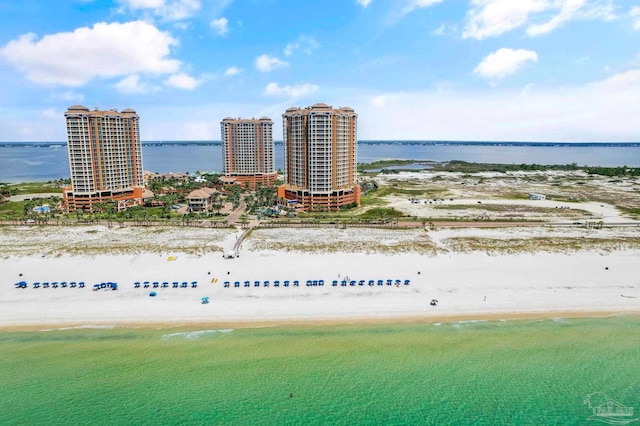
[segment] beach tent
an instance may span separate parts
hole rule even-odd
[[[153,291],[149,293],[150,298],[151,297],[153,297],[157,296],[157,293]]]

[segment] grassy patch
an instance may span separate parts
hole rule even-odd
[[[543,237],[529,238],[500,239],[469,237],[454,237],[441,241],[446,248],[457,252],[474,252],[478,251],[495,252],[505,254],[512,254],[542,252],[564,253],[585,250],[594,250],[609,251],[635,249],[640,248],[640,240],[630,237],[600,238]]]
[[[393,208],[376,207],[368,210],[360,214],[359,217],[365,219],[395,218],[405,216],[405,214]]]

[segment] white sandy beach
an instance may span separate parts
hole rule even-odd
[[[302,321],[344,321],[418,319],[437,321],[444,318],[482,319],[527,315],[533,317],[627,313],[640,314],[639,249],[581,250],[563,253],[540,252],[505,254],[484,251],[458,252],[446,249],[446,240],[457,237],[511,238],[520,234],[522,238],[574,236],[578,238],[612,236],[637,238],[638,227],[595,232],[582,229],[561,230],[537,229],[475,229],[423,231],[356,229],[285,229],[257,230],[244,244],[237,259],[223,259],[221,251],[181,252],[177,245],[156,253],[80,254],[56,253],[51,247],[41,250],[33,229],[23,229],[33,250],[23,250],[20,255],[6,255],[0,259],[0,327],[67,325],[71,326],[94,325],[216,323],[248,323]],[[72,231],[48,227],[46,238],[50,241],[59,232],[65,246],[87,244],[85,235],[117,235],[122,244],[127,244],[127,237],[138,238],[137,230],[130,228],[111,229],[95,226],[87,231],[80,227]],[[269,250],[269,242],[287,243],[294,241],[312,244],[343,241],[350,249],[334,251]],[[426,237],[438,248],[433,252],[412,248],[384,253],[374,247],[411,242]],[[332,286],[331,281],[346,278],[353,280],[410,280],[410,285]],[[136,281],[198,282],[198,288],[133,288]],[[32,288],[32,282],[84,281],[87,288]],[[220,233],[219,246],[226,250],[232,246],[238,234],[229,231],[207,230]],[[180,240],[182,234],[205,231],[178,228],[162,233],[164,241]],[[118,282],[118,291],[92,291],[92,284],[107,281]],[[300,280],[300,287],[273,287],[273,280]],[[306,287],[307,279],[325,281],[324,287]],[[254,280],[271,281],[270,287],[254,287]],[[29,289],[16,289],[14,283],[23,280],[29,283]],[[201,297],[210,297],[210,304],[201,304]],[[231,281],[231,288],[224,288],[223,281]],[[148,292],[156,290],[158,297],[150,297]],[[250,287],[244,288],[244,280],[252,281]],[[439,300],[436,307],[430,305],[431,299]],[[234,281],[241,281],[240,289],[233,286]]]

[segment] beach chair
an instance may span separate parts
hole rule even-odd
[[[83,288],[85,287],[85,283],[83,282],[79,282],[78,285],[79,288]]]
[[[275,280],[273,284],[275,288],[276,287],[279,287],[280,283],[280,281],[279,280]]]
[[[193,282],[191,282],[191,288],[197,288],[198,283],[195,281]]]
[[[254,281],[254,287],[259,287],[260,285],[260,281]]]
[[[163,282],[161,287],[164,288],[168,288],[169,284],[168,282]]]
[[[290,283],[289,280],[284,280],[283,282],[283,286],[286,287],[288,287]]]
[[[293,283],[293,285],[297,287],[299,286],[299,282],[298,280],[294,280]]]
[[[134,288],[140,288],[141,283],[139,282],[135,282],[134,284]]]
[[[230,286],[230,282],[229,281],[225,281],[223,285],[225,287],[223,288],[228,288]]]
[[[244,281],[244,287],[250,287],[250,283],[251,285],[250,281]]]
[[[337,280],[333,280],[332,282],[332,286],[336,286],[338,285],[338,281]]]
[[[40,287],[40,283],[38,282],[34,282],[33,284],[33,288],[38,288]]]

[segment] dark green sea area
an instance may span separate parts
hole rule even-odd
[[[640,317],[612,317],[595,319],[467,322],[432,324],[423,323],[243,328],[219,330],[199,328],[138,329],[134,328],[83,328],[22,332],[0,331],[0,425],[128,425],[161,424],[308,425],[319,424],[342,425],[370,424],[375,425],[501,425],[579,425],[600,423],[590,420],[594,408],[583,402],[596,391],[624,406],[640,411]]]

